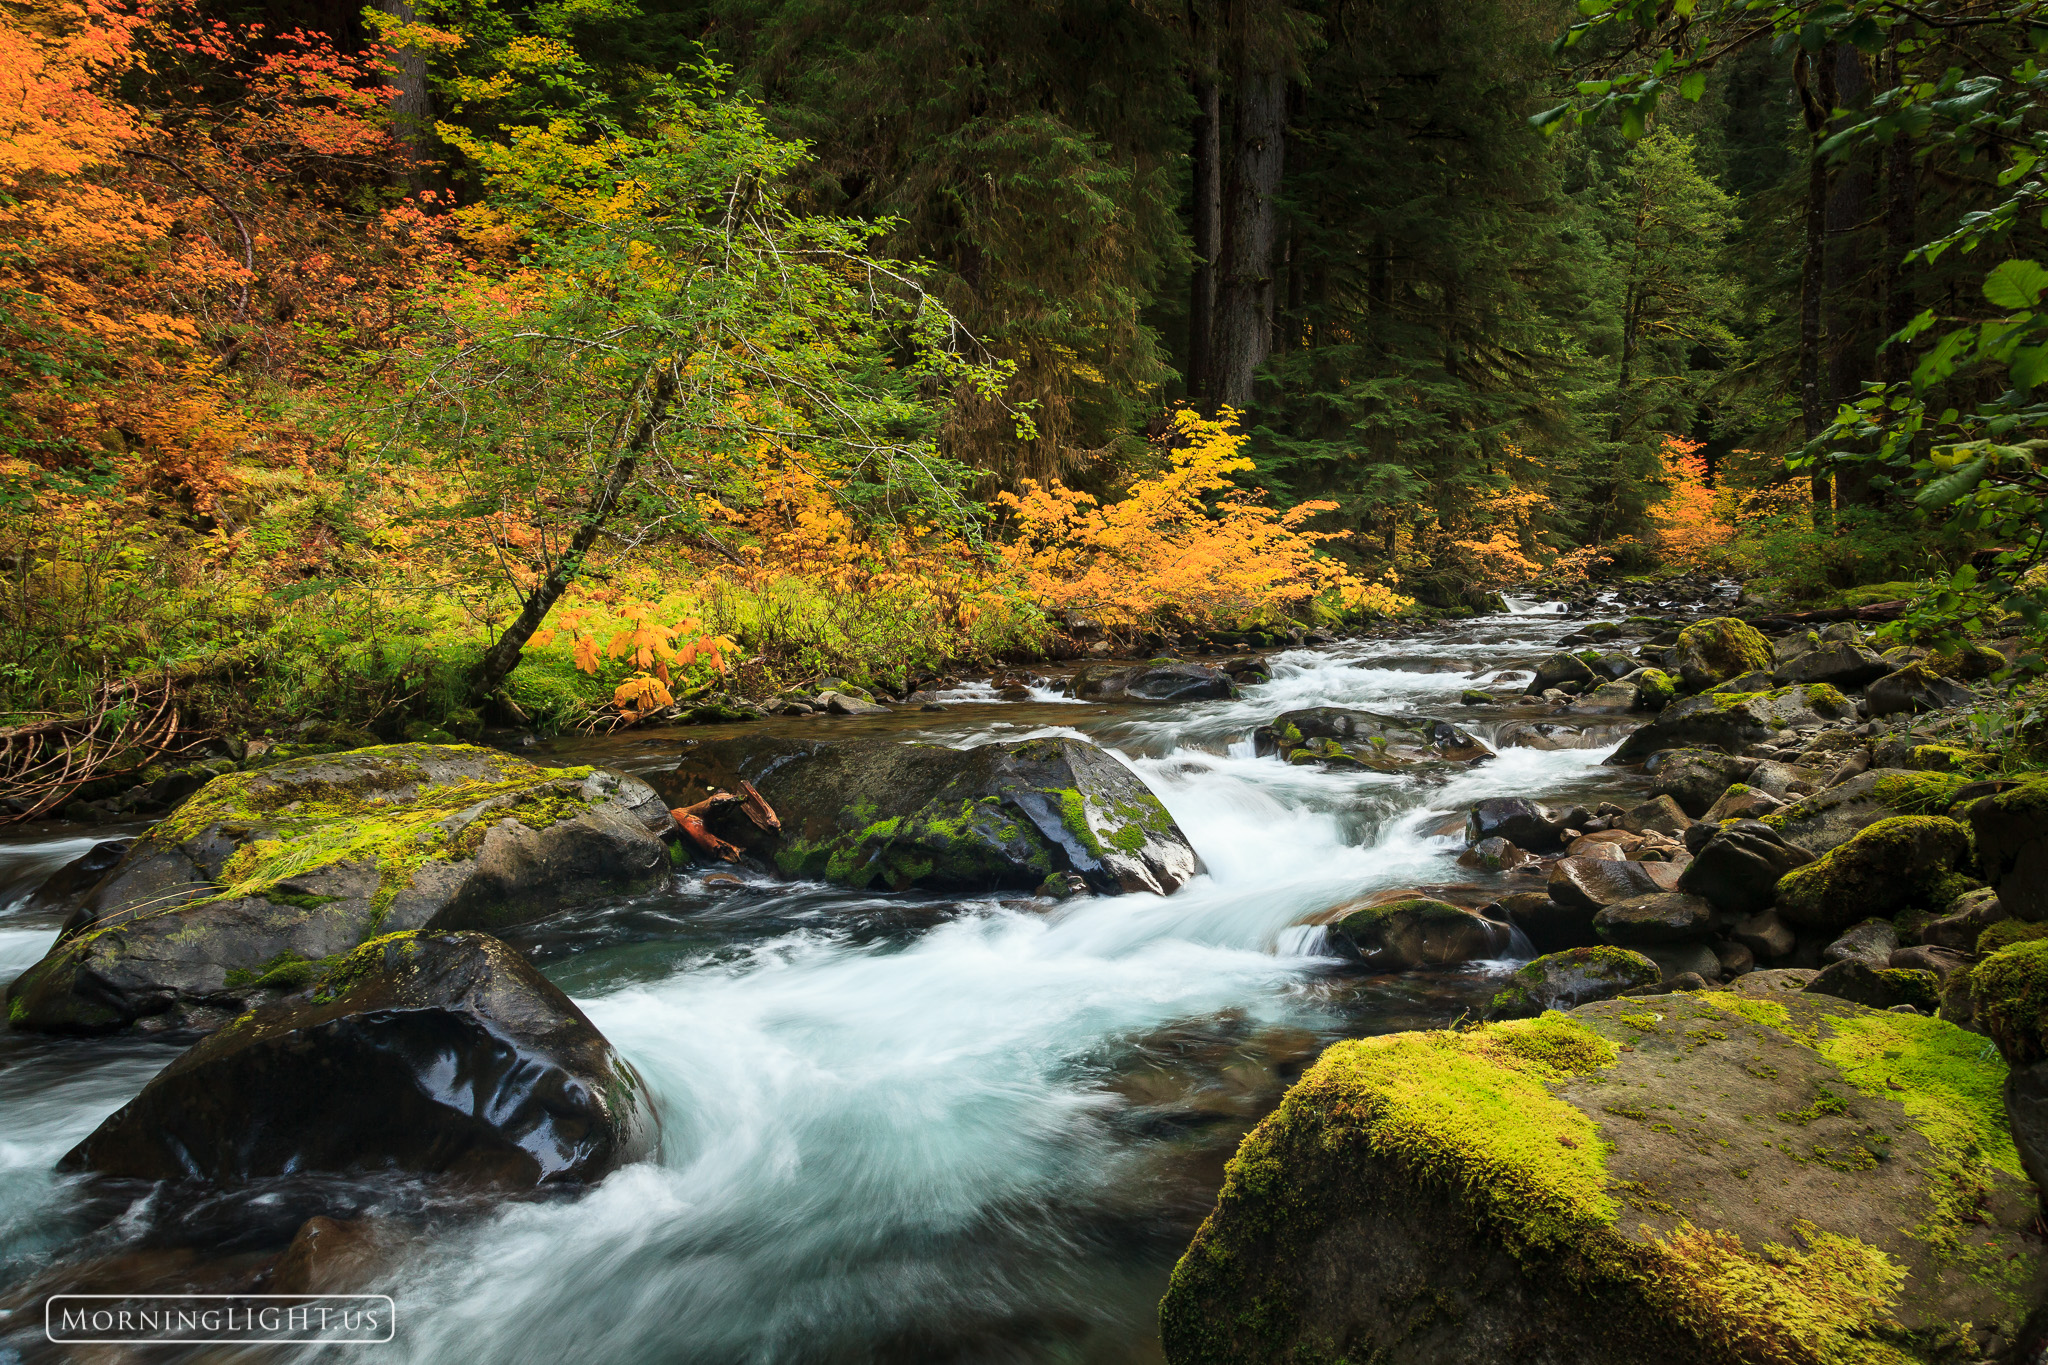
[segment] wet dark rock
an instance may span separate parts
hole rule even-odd
[[[1722,825],[1679,876],[1678,889],[1706,898],[1727,916],[1747,916],[1773,906],[1778,883],[1785,874],[1812,861],[1812,854],[1786,843],[1775,831],[1758,821],[1735,821]]]
[[[1552,953],[1567,949],[1597,945],[1598,939],[1592,926],[1595,909],[1584,905],[1560,905],[1543,892],[1514,893],[1502,899],[1501,904],[1513,925],[1525,935],[1537,953]]]
[[[1711,946],[1721,965],[1721,975],[1726,979],[1736,978],[1755,970],[1756,960],[1753,951],[1744,943],[1716,939]]]
[[[1893,671],[1893,665],[1867,648],[1844,642],[1828,642],[1779,664],[1773,675],[1779,684],[1827,683],[1846,691],[1861,688]]]
[[[1681,836],[1694,822],[1669,794],[1657,796],[1625,812],[1619,819],[1620,828],[1634,833],[1655,832],[1674,837]]]
[[[1735,920],[1729,930],[1729,938],[1749,949],[1757,959],[1767,961],[1781,958],[1792,953],[1796,945],[1796,937],[1792,928],[1773,911],[1765,910]]]
[[[412,932],[382,937],[353,952],[302,996],[262,1007],[211,1035],[173,1062],[62,1160],[63,1168],[129,1178],[234,1183],[292,1172],[404,1172],[505,1189],[588,1182],[654,1151],[659,1130],[642,1081],[577,1007],[517,952],[485,934]]]
[[[1744,780],[1757,765],[1757,760],[1708,750],[1679,748],[1657,753],[1644,770],[1652,777],[1651,794],[1671,796],[1686,815],[1694,819],[1701,819],[1730,785]]]
[[[1277,755],[1289,761],[1394,773],[1421,763],[1474,763],[1494,756],[1487,744],[1449,722],[1410,715],[1389,715],[1327,706],[1286,712],[1253,732],[1254,750],[1260,756]]]
[[[1930,971],[1939,979],[1945,981],[1954,974],[1969,967],[1974,959],[1970,956],[1956,951],[1928,945],[1914,945],[1895,949],[1884,965],[1892,968]]]
[[[1664,975],[1664,983],[1668,989],[1678,978],[1690,973],[1705,982],[1718,981],[1721,971],[1720,958],[1709,943],[1703,940],[1632,945],[1633,949],[1656,963]]]
[[[1534,679],[1529,685],[1531,691],[1538,693],[1570,683],[1590,685],[1596,681],[1595,672],[1586,662],[1572,653],[1558,652],[1547,657],[1537,665]]]
[[[1468,843],[1475,845],[1490,837],[1501,837],[1523,848],[1540,853],[1554,851],[1559,847],[1561,826],[1548,808],[1522,798],[1489,798],[1475,804],[1467,819],[1466,835]]]
[[[1197,857],[1156,796],[1125,766],[1096,746],[1068,738],[1042,738],[961,749],[884,740],[812,741],[761,736],[699,742],[685,747],[678,768],[653,780],[670,806],[690,805],[717,790],[736,791],[741,779],[751,781],[780,818],[780,832],[762,830],[736,805],[715,807],[705,821],[709,830],[786,875],[860,887],[1031,890],[1071,872],[1098,893],[1172,892],[1197,873]]]
[[[1481,841],[1459,855],[1458,861],[1461,866],[1490,871],[1506,871],[1539,861],[1536,856],[1499,837],[1495,836]]]
[[[1791,802],[1782,810],[1771,814],[1766,822],[1788,841],[1819,855],[1845,843],[1858,832],[1876,822],[1900,813],[1886,804],[1879,791],[1913,775],[1903,769],[1876,768],[1852,775],[1841,782]]]
[[[133,842],[132,838],[115,838],[101,841],[52,873],[22,904],[20,913],[25,917],[53,917],[61,915],[68,921],[72,914],[79,912],[89,893],[119,862]]]
[[[1755,670],[1736,676],[1707,689],[1707,695],[1743,695],[1768,691],[1777,685],[1771,673],[1763,670]]]
[[[1509,926],[1460,907],[1432,899],[1417,898],[1361,907],[1341,915],[1329,924],[1329,940],[1339,954],[1375,971],[1394,971],[1443,966],[1504,956],[1512,938]]]
[[[1494,996],[1485,1015],[1490,1019],[1534,1017],[1550,1009],[1567,1010],[1581,1004],[1614,997],[1631,988],[1661,983],[1662,973],[1655,963],[1635,951],[1607,946],[1593,946],[1546,954],[1515,970],[1504,989]]]
[[[15,1027],[74,1032],[108,1031],[145,1018],[197,1029],[307,982],[322,963],[381,933],[418,928],[496,928],[527,923],[591,899],[648,888],[666,874],[670,862],[659,832],[673,824],[652,788],[637,779],[585,767],[547,770],[492,749],[397,744],[297,759],[217,779],[139,839],[86,897],[55,948],[8,988],[9,1020]]]
[[[1851,960],[1859,961],[1874,968],[1890,966],[1889,959],[1899,946],[1899,933],[1891,921],[1884,919],[1869,919],[1853,925],[1823,949],[1821,955],[1823,961],[1830,964]]]
[[[1618,861],[1566,856],[1551,865],[1548,887],[1550,898],[1561,904],[1581,906],[1596,910],[1625,901],[1673,889],[1675,879],[1669,864]]]
[[[1712,748],[1734,753],[1771,739],[1781,731],[1853,716],[1856,708],[1841,693],[1826,685],[1814,684],[1745,694],[1692,696],[1673,703],[1648,724],[1629,735],[1607,761],[1618,764],[1641,760],[1659,750]]]
[[[2017,786],[1972,802],[1966,813],[1975,838],[1979,871],[1985,880],[1997,890],[2001,904],[2012,917],[2033,923],[2048,919],[2048,778],[2036,777]]]
[[[1874,718],[1893,714],[1939,710],[1947,707],[1966,706],[1974,702],[1974,695],[1968,687],[1944,677],[1925,662],[1916,662],[1869,683],[1867,694],[1870,716]]]
[[[1601,655],[1589,664],[1593,672],[1608,681],[1620,681],[1636,671],[1642,666],[1639,661],[1628,655],[1617,652],[1610,652]]]
[[[1229,674],[1220,669],[1198,663],[1162,662],[1122,667],[1090,666],[1079,671],[1073,677],[1073,696],[1092,701],[1119,701],[1167,704],[1234,697],[1236,690]]]
[[[1713,906],[1702,898],[1679,892],[1658,892],[1607,905],[1595,915],[1594,928],[1604,941],[1627,946],[1670,943],[1706,938],[1714,916]]]
[[[1975,952],[1982,932],[1992,925],[2011,918],[1996,891],[1988,888],[1959,897],[1946,915],[1932,919],[1920,926],[1919,937],[1923,943],[1962,952]]]
[[[1642,701],[1640,690],[1633,683],[1616,681],[1602,683],[1573,701],[1569,709],[1574,714],[1625,714],[1640,708]]]
[[[1705,814],[1702,818],[1709,823],[1718,824],[1732,820],[1759,819],[1783,807],[1786,803],[1780,798],[1742,783],[1737,783],[1730,786]]]
[[[1899,1005],[1910,1005],[1923,1012],[1933,1014],[1939,1007],[1938,979],[1932,971],[1874,966],[1854,958],[1838,961],[1820,971],[1804,988],[1807,992],[1841,998],[1876,1009],[1887,1010]]]

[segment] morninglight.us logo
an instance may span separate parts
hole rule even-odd
[[[55,1344],[211,1344],[234,1345],[293,1344],[351,1345],[391,1342],[395,1333],[395,1304],[386,1295],[55,1295],[45,1302],[45,1334]]]

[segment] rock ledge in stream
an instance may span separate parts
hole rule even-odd
[[[65,1168],[150,1180],[194,1179],[229,1184],[292,1172],[407,1172],[497,1188],[588,1182],[653,1152],[659,1132],[642,1081],[574,1004],[516,951],[481,933],[399,933],[367,943],[330,970],[307,994],[245,1014],[181,1055],[62,1160]]]
[[[650,886],[669,866],[660,832],[670,819],[647,783],[592,768],[545,769],[496,751],[475,747],[410,744],[307,757],[216,778],[138,840],[74,911],[57,946],[8,988],[9,1022],[16,1027],[75,1032],[108,1031],[142,1019],[204,1029],[310,981],[326,962],[383,933],[412,929],[493,929],[530,922],[576,902]]]
[[[1043,738],[964,749],[881,740],[819,741],[742,737],[690,744],[676,770],[652,779],[671,807],[693,804],[715,789],[736,790],[740,779],[751,781],[781,818],[780,834],[761,831],[734,806],[715,810],[707,822],[711,832],[764,859],[784,874],[861,887],[1032,891],[1071,872],[1097,892],[1172,892],[1200,870],[1195,853],[1156,796],[1123,764],[1094,746],[1068,738]]]
[[[2048,1289],[2048,1262],[1998,1092],[2006,1068],[1976,1037],[1940,1020],[1879,1012],[1820,996],[1705,993],[1622,998],[1472,1030],[1401,1034],[1334,1044],[1229,1162],[1218,1203],[1175,1270],[1160,1309],[1164,1349],[1171,1365],[1238,1365],[1342,1359],[1428,1365],[1714,1365],[1767,1361],[2032,1361]]]
[[[1466,765],[1493,757],[1493,751],[1483,742],[1449,722],[1410,715],[1390,715],[1331,707],[1316,707],[1287,712],[1253,731],[1255,753],[1261,757],[1276,755],[1289,762],[1396,772],[1424,763],[1449,763]]]

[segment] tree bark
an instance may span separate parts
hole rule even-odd
[[[1227,242],[1216,316],[1215,398],[1242,411],[1252,402],[1254,374],[1270,352],[1273,303],[1273,259],[1277,220],[1276,198],[1282,178],[1287,79],[1277,63],[1240,70],[1235,89],[1236,120],[1230,181],[1225,200]]]
[[[1859,155],[1844,164],[1835,176],[1826,211],[1827,246],[1824,299],[1828,356],[1829,412],[1859,397],[1863,380],[1875,377],[1876,365],[1865,234],[1874,215],[1877,198],[1873,158]],[[1836,84],[1835,104],[1852,113],[1868,108],[1872,87],[1860,53],[1851,43],[1835,43],[1822,58],[1832,64]],[[1869,468],[1849,463],[1837,477],[1838,501],[1843,505],[1871,505],[1882,500],[1871,485]]]
[[[518,616],[480,661],[469,685],[472,698],[481,702],[496,694],[519,661],[524,647],[551,609],[580,574],[585,558],[635,475],[639,459],[648,451],[681,383],[678,364],[663,364],[640,416],[622,442],[615,446],[612,462],[587,503],[582,521],[548,575],[528,595]]]
[[[1906,256],[1919,244],[1917,226],[1917,184],[1910,140],[1897,136],[1887,152],[1885,221],[1884,330],[1888,338],[1908,325],[1916,313],[1913,285],[1906,266]],[[1910,375],[1912,364],[1911,346],[1901,342],[1888,345],[1883,352],[1882,377],[1887,384],[1904,382]],[[1896,40],[1888,53],[1887,85],[1895,89],[1903,82]]]
[[[1804,437],[1808,443],[1817,439],[1826,425],[1826,411],[1821,387],[1822,315],[1828,181],[1826,166],[1817,149],[1825,136],[1832,105],[1834,85],[1831,68],[1823,61],[1817,82],[1810,82],[1813,66],[1802,51],[1795,59],[1794,78],[1800,95],[1808,136],[1808,176],[1803,219],[1804,237],[1798,353],[1799,388]],[[1824,466],[1816,466],[1810,477],[1814,527],[1821,528],[1831,521],[1833,497],[1832,477]]]
[[[409,45],[393,50],[391,84],[397,91],[391,102],[394,135],[406,151],[406,164],[393,169],[393,180],[416,190],[440,185],[442,178],[434,167],[431,138],[435,120],[434,102],[427,81],[427,56],[422,49]],[[401,23],[412,24],[418,20],[410,0],[373,0],[375,8]]]
[[[1222,244],[1221,99],[1215,68],[1214,26],[1207,26],[1205,68],[1191,83],[1198,110],[1194,131],[1192,244],[1196,259],[1191,276],[1190,291],[1187,388],[1190,397],[1211,411],[1214,385],[1214,320],[1217,297],[1217,277]]]

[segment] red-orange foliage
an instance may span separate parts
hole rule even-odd
[[[1662,456],[1668,492],[1653,511],[1658,549],[1666,562],[1692,569],[1709,569],[1718,564],[1735,534],[1730,498],[1709,485],[1707,464],[1700,452],[1703,444],[1675,435],[1664,437]]]

